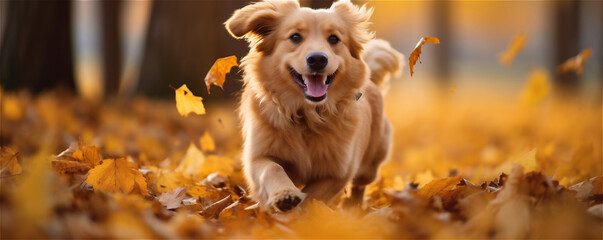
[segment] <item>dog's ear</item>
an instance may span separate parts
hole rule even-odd
[[[225,22],[225,26],[231,35],[237,38],[241,38],[245,37],[248,41],[252,42],[259,38],[264,38],[272,32],[276,26],[279,16],[295,8],[299,8],[299,3],[296,1],[289,1],[269,0],[252,4],[235,11],[232,17]]]
[[[336,2],[331,6],[331,10],[342,18],[350,27],[348,37],[349,46],[351,55],[355,58],[360,59],[364,44],[374,38],[374,33],[370,32],[369,27],[370,23],[369,20],[374,10],[364,5],[360,8],[353,4],[348,0],[341,0]]]

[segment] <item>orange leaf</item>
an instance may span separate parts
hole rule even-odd
[[[462,178],[461,176],[457,176],[455,177],[451,177],[440,179],[434,180],[429,183],[419,190],[419,194],[424,197],[426,198],[430,198],[434,196],[435,195],[441,195],[451,190],[458,184],[461,182]]]
[[[192,112],[201,115],[205,114],[205,109],[202,100],[203,98],[195,96],[192,93],[184,83],[182,86],[175,91],[176,97],[175,95],[176,100],[177,108],[180,115],[185,116]]]
[[[127,194],[129,193],[138,192],[143,195],[148,196],[146,180],[141,172],[130,162],[124,158],[120,158],[116,159],[104,159],[101,164],[95,167],[89,171],[89,174],[85,182],[92,185],[95,190],[101,190],[113,193],[119,191]]]
[[[519,51],[521,51],[524,46],[526,41],[525,36],[523,33],[518,33],[514,38],[508,47],[505,51],[500,53],[499,56],[499,62],[507,67],[510,67],[515,57]]]
[[[413,70],[416,63],[420,56],[421,52],[422,45],[428,43],[437,44],[441,43],[439,39],[434,37],[423,37],[417,44],[415,48],[412,52],[409,57],[409,64],[411,76],[412,76],[414,72]]]
[[[22,172],[22,168],[17,158],[18,152],[8,147],[1,147],[0,145],[0,176],[6,176],[10,175],[21,174]]]
[[[557,70],[558,74],[561,74],[573,71],[578,75],[581,75],[583,71],[583,66],[585,62],[589,59],[592,53],[592,49],[590,48],[586,48],[576,56],[571,58],[567,60],[562,64],[557,67]]]
[[[210,85],[213,84],[218,86],[223,89],[223,85],[225,81],[225,77],[230,71],[233,66],[238,66],[237,60],[237,56],[228,56],[230,57],[221,58],[217,59],[207,74],[205,78],[205,82],[207,87],[208,93],[210,93]]]

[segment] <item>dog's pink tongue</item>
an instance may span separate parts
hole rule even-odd
[[[326,94],[328,86],[325,84],[326,76],[324,75],[320,75],[316,74],[318,75],[307,75],[303,77],[304,79],[304,83],[306,84],[307,88],[307,94],[313,97],[320,97]]]

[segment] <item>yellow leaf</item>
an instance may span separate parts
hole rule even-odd
[[[188,88],[185,83],[175,91],[175,97],[178,111],[180,115],[185,116],[192,112],[201,115],[205,114],[205,109],[202,100],[203,98],[195,96],[193,94]]]
[[[557,70],[558,74],[561,74],[573,71],[578,75],[581,75],[583,71],[583,66],[588,59],[589,59],[592,54],[592,49],[590,48],[586,48],[578,54],[578,55],[567,60],[562,64],[557,67]]]
[[[454,94],[455,92],[456,94],[457,89],[456,85],[455,87],[454,85],[452,88],[451,86],[450,92]]]
[[[92,185],[95,190],[101,190],[112,193],[120,191],[127,194],[130,193],[138,192],[143,195],[148,196],[146,180],[140,171],[131,163],[124,158],[119,158],[117,159],[105,159],[101,164],[90,170],[86,182]]]
[[[520,96],[520,100],[523,105],[530,106],[535,105],[549,95],[551,90],[551,86],[549,73],[545,70],[541,69],[536,69],[531,72],[528,78],[528,80],[522,91]]]
[[[203,153],[193,144],[191,143],[185,155],[178,166],[174,171],[182,173],[186,177],[192,177],[197,175],[200,171],[204,161],[205,157]]]
[[[53,214],[55,207],[60,206],[64,207],[70,205],[71,192],[67,186],[51,168],[50,162],[48,158],[50,151],[43,148],[24,166],[27,172],[15,190],[12,201],[15,205],[15,210],[20,218],[18,222],[22,223],[23,226],[19,225],[21,231],[27,229],[33,224],[39,224],[37,227],[45,226]]]
[[[210,85],[213,84],[218,86],[223,89],[223,85],[225,81],[225,77],[230,71],[233,66],[238,66],[237,60],[237,56],[228,56],[230,57],[221,58],[217,59],[207,74],[205,78],[205,82],[207,87],[208,93],[210,93]]]
[[[451,177],[440,179],[434,180],[425,185],[424,187],[419,190],[419,194],[424,197],[426,198],[430,198],[434,196],[435,195],[440,195],[447,192],[448,191],[452,190],[455,186],[461,182],[462,178],[461,176],[457,176],[455,177]]]
[[[519,51],[521,51],[524,46],[526,41],[525,36],[523,33],[518,33],[514,38],[508,47],[505,51],[500,53],[499,56],[499,62],[503,65],[507,67],[510,67],[515,57]]]
[[[201,168],[199,174],[200,177],[205,177],[212,173],[217,172],[224,176],[228,176],[234,172],[234,163],[233,159],[226,157],[215,155],[208,155],[204,160]]]
[[[412,52],[409,57],[409,64],[411,76],[413,75],[414,71],[414,66],[420,57],[422,45],[428,43],[437,44],[441,43],[439,39],[434,37],[423,37],[417,44],[415,48]]]
[[[205,132],[201,138],[200,139],[200,145],[203,152],[213,152],[215,149],[215,144],[212,138],[206,130]]]

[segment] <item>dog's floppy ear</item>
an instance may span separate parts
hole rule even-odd
[[[350,32],[348,41],[351,55],[355,58],[359,59],[363,50],[363,45],[374,38],[374,33],[369,31],[369,26],[370,24],[369,20],[374,10],[364,5],[360,8],[353,4],[348,0],[341,0],[333,3],[330,10],[339,15],[350,27]]]
[[[226,27],[231,35],[237,38],[245,38],[252,43],[257,40],[265,37],[273,31],[277,23],[278,17],[292,9],[299,8],[299,3],[296,1],[287,1],[269,0],[252,4],[235,11],[232,17],[225,22]]]

